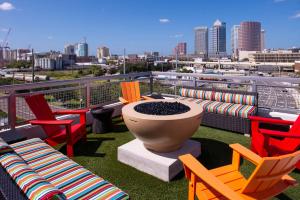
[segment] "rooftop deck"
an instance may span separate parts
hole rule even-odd
[[[283,113],[284,116],[290,116],[285,113],[300,114],[300,79],[286,78],[236,77],[214,75],[182,74],[174,73],[156,73],[141,73],[64,81],[39,82],[41,83],[0,87],[0,131],[17,131],[29,137],[45,137],[39,128],[28,125],[28,120],[35,118],[24,101],[25,96],[33,94],[43,93],[53,110],[69,108],[73,109],[82,108],[91,108],[99,106],[120,106],[118,99],[120,92],[119,83],[124,80],[140,80],[141,94],[159,93],[171,97],[176,97],[180,87],[211,88],[229,90],[258,92],[258,113],[269,115],[275,112]],[[134,199],[187,199],[187,183],[183,172],[176,177],[174,181],[166,183],[117,161],[117,147],[130,141],[135,138],[117,116],[114,120],[114,132],[103,134],[93,134],[89,129],[88,140],[88,145],[77,144],[75,148],[75,157],[72,159],[125,191]],[[250,138],[243,135],[218,129],[201,126],[192,138],[202,143],[202,154],[199,160],[209,169],[229,163],[231,159],[231,151],[227,144],[239,143],[249,148]],[[280,194],[279,199],[298,199],[300,195],[299,186]],[[249,162],[243,162],[242,171],[247,175],[251,174],[253,167]],[[300,172],[293,172],[292,176],[300,181]],[[65,154],[65,146],[61,145],[56,148]],[[87,123],[91,124],[91,119],[89,114]],[[121,113],[115,113],[116,116]]]
[[[75,153],[77,156],[72,158],[77,162],[93,172],[100,175],[128,193],[132,199],[187,199],[187,182],[182,171],[175,179],[169,183],[164,182],[160,180],[121,163],[117,159],[117,147],[130,141],[135,138],[127,129],[126,125],[117,117],[114,121],[114,132],[103,134],[88,134],[88,145],[84,145],[78,144],[75,149]],[[197,159],[209,169],[231,163],[231,157],[232,153],[228,145],[234,143],[239,143],[249,148],[250,138],[242,135],[217,129],[201,126],[192,138],[194,140],[200,141],[202,146],[202,155]],[[287,199],[298,199],[300,195],[300,186],[288,190],[283,194],[279,195],[276,199],[286,200]],[[252,164],[246,161],[242,165],[242,171],[246,176],[250,175],[254,168]],[[300,181],[300,172],[293,172],[291,175],[299,181]],[[58,149],[65,154],[65,147],[63,146]]]

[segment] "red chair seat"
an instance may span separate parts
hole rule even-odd
[[[62,130],[53,136],[46,139],[45,140],[46,142],[52,146],[54,146],[58,144],[66,142],[67,138],[66,130],[64,127]],[[79,133],[81,133],[84,128],[85,130],[85,124],[76,124],[71,126],[71,133],[72,141],[75,143],[82,138],[82,134]]]

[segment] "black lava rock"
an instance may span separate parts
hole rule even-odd
[[[140,113],[152,115],[172,115],[184,113],[189,111],[190,109],[189,107],[181,103],[177,102],[166,102],[160,101],[162,102],[151,102],[143,103],[139,104],[134,107],[134,110]]]

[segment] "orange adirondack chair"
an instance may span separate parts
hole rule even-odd
[[[58,144],[66,142],[67,144],[67,155],[72,158],[73,154],[73,145],[81,139],[86,139],[86,115],[87,109],[75,110],[65,110],[57,111],[53,112],[42,94],[37,94],[39,95],[34,95],[25,97],[26,102],[36,117],[36,120],[32,120],[29,122],[33,125],[41,125],[48,137],[44,140],[50,145],[55,146]],[[68,114],[80,114],[80,123],[72,125],[73,120],[57,120],[55,115],[65,115]],[[61,127],[64,126],[64,128]]]
[[[137,81],[134,81],[130,82],[122,82],[120,83],[122,91],[122,96],[124,97],[119,97],[119,100],[124,104],[126,104],[142,100],[151,100],[152,98],[145,96],[141,96],[140,91],[139,82]]]
[[[296,164],[300,159],[300,151],[276,157],[267,157],[263,158],[244,147],[238,144],[232,144],[229,146],[233,149],[232,164],[209,170],[208,170],[190,154],[180,156],[179,158],[183,163],[186,176],[189,181],[188,200],[194,200],[196,195],[201,200],[215,200],[219,199],[242,200],[269,199],[279,194],[289,187],[297,185],[297,181],[287,174],[294,170]],[[247,179],[239,172],[240,162],[240,158],[241,156],[255,164],[256,168],[250,177]]]

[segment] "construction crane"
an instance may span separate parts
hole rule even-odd
[[[1,49],[10,49],[8,45],[8,37],[11,31],[11,28],[9,28],[7,32],[1,45],[0,46]]]

